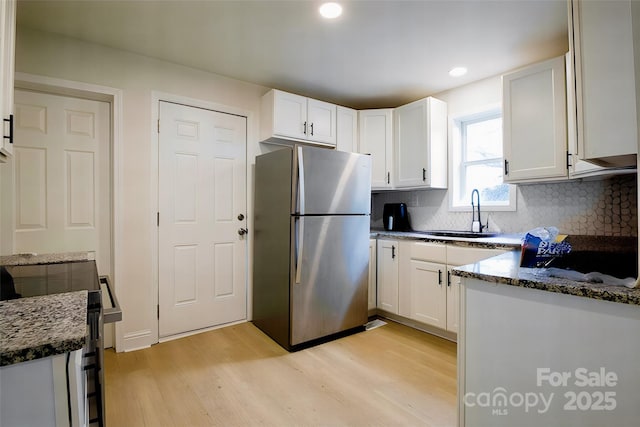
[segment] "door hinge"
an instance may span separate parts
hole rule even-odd
[[[160,121],[158,118],[157,123],[157,133],[160,133]]]
[[[160,308],[158,303],[157,308],[157,319],[161,318],[160,317]]]
[[[568,150],[567,152],[567,164],[566,162],[567,169],[571,169],[569,168],[573,165],[571,163],[572,155]]]
[[[157,212],[157,227],[159,227],[159,212]]]
[[[504,162],[504,174],[505,176],[509,174],[509,163],[507,159],[505,159]]]

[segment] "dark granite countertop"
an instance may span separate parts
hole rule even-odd
[[[62,263],[64,262],[85,261],[95,259],[95,254],[91,252],[65,252],[63,253],[53,253],[41,254],[29,253],[4,256],[0,256],[0,265],[7,266],[29,265]]]
[[[640,288],[631,288],[603,283],[580,282],[551,276],[547,269],[529,268],[519,267],[520,261],[520,251],[514,250],[476,263],[454,269],[452,274],[462,277],[479,279],[491,283],[529,288],[620,303],[636,305],[640,305]]]
[[[473,238],[456,237],[438,236],[426,234],[422,232],[414,232],[410,231],[406,232],[372,229],[370,234],[371,238],[385,238],[402,239],[424,241],[440,243],[454,244],[460,246],[466,246],[492,248],[503,248],[512,249],[521,247],[523,233],[500,234],[491,237]]]
[[[0,366],[5,366],[73,351],[80,349],[84,346],[87,335],[87,302],[88,294],[86,290],[10,300],[0,302]]]

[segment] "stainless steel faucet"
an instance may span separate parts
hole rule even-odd
[[[480,216],[480,195],[478,189],[473,189],[471,196],[472,214],[472,221],[471,232],[482,232],[484,228]],[[477,201],[477,220],[476,217],[476,212],[474,200],[474,195],[476,195]]]

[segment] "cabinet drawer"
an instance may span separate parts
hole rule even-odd
[[[413,242],[410,247],[410,258],[416,260],[427,261],[444,264],[446,263],[447,251],[446,246],[442,244],[419,242]]]
[[[447,246],[447,265],[458,266],[475,263],[481,260],[488,258],[507,252],[507,249],[497,249],[481,248],[469,247]]]

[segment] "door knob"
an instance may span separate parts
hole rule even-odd
[[[237,219],[241,221],[244,220],[245,217],[242,213],[238,215],[237,218]]]
[[[238,231],[238,233],[241,237],[242,236],[248,233],[248,229],[244,228],[240,228]]]

